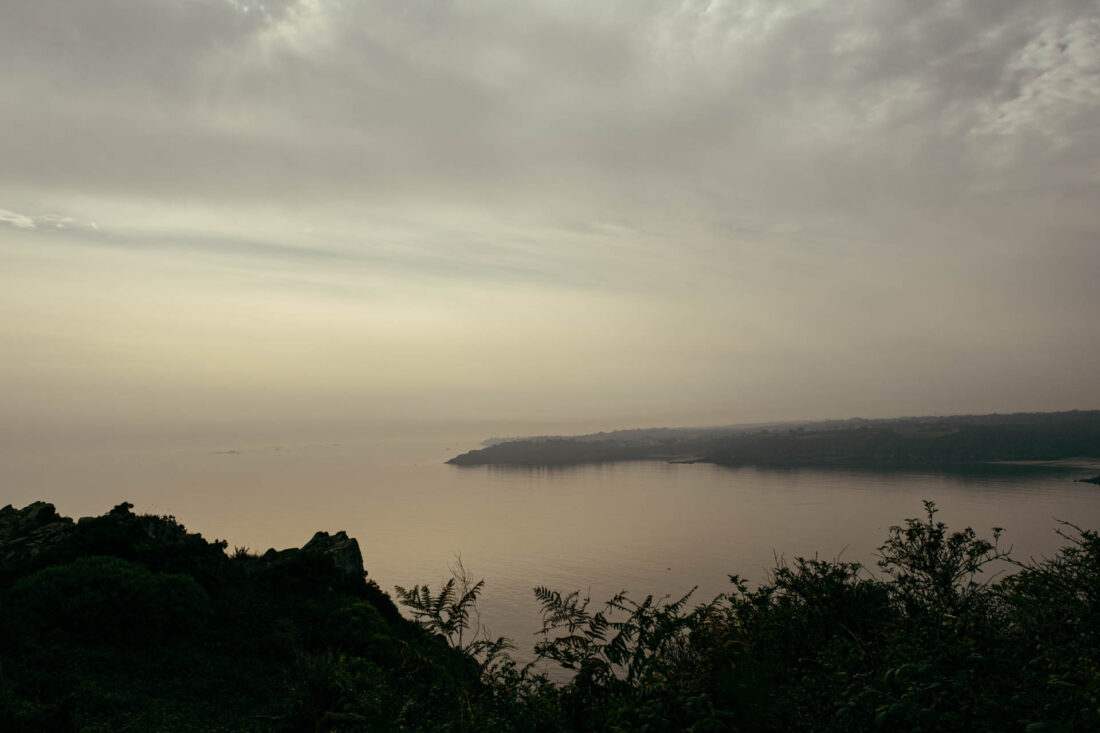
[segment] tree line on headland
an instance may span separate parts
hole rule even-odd
[[[1100,534],[1061,524],[1065,547],[1051,558],[1016,563],[999,544],[1001,532],[952,531],[936,519],[934,506],[888,531],[875,574],[855,563],[800,558],[780,565],[757,587],[733,575],[729,591],[712,600],[616,597],[601,605],[574,593],[536,587],[545,622],[535,649],[540,659],[571,671],[568,681],[557,683],[508,657],[509,640],[485,638],[472,620],[481,585],[460,574],[440,588],[396,589],[410,620],[364,571],[357,541],[342,534],[317,533],[302,549],[254,553],[190,533],[173,518],[134,514],[129,503],[76,523],[41,501],[22,509],[0,508],[0,729],[7,731],[711,731],[868,730],[1080,731],[1100,729]],[[989,573],[998,564],[1014,572]]]
[[[570,437],[545,437],[504,441],[454,457],[448,462],[455,465],[482,465],[547,466],[634,460],[663,460],[681,462],[705,462],[723,465],[870,465],[996,461],[1050,461],[1083,456],[1100,457],[1100,410],[1050,413],[1022,413],[1002,415],[919,417],[872,420],[863,419],[744,427],[640,430]]]

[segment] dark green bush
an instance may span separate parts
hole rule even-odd
[[[64,634],[83,642],[125,643],[144,644],[173,635],[188,634],[207,621],[211,614],[211,601],[203,589],[190,575],[155,573],[141,565],[114,557],[92,557],[40,570],[16,582],[6,596],[11,609],[34,634]]]

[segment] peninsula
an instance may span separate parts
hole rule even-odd
[[[1076,411],[1063,412],[910,417],[886,419],[860,419],[704,428],[668,428],[628,430],[577,436],[546,436],[499,441],[451,458],[448,463],[456,465],[554,466],[636,460],[661,460],[671,462],[705,462],[723,465],[774,465],[872,464],[881,465],[1010,461],[1046,462],[1100,458],[1100,410]]]

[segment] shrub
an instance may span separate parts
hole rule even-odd
[[[63,565],[46,568],[17,581],[7,595],[15,623],[41,634],[64,634],[84,642],[124,643],[128,640],[139,642],[189,632],[210,615],[210,604],[206,593],[191,576],[155,573],[141,565],[114,557],[90,557]]]

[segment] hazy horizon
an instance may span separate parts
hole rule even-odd
[[[316,0],[112,0],[100,3],[12,0],[0,32],[0,350],[0,440],[10,450],[162,440],[210,445],[459,423],[482,436],[833,418],[1086,409],[1100,406],[1097,273],[1100,263],[1100,16],[1096,2],[869,2],[347,3]]]

